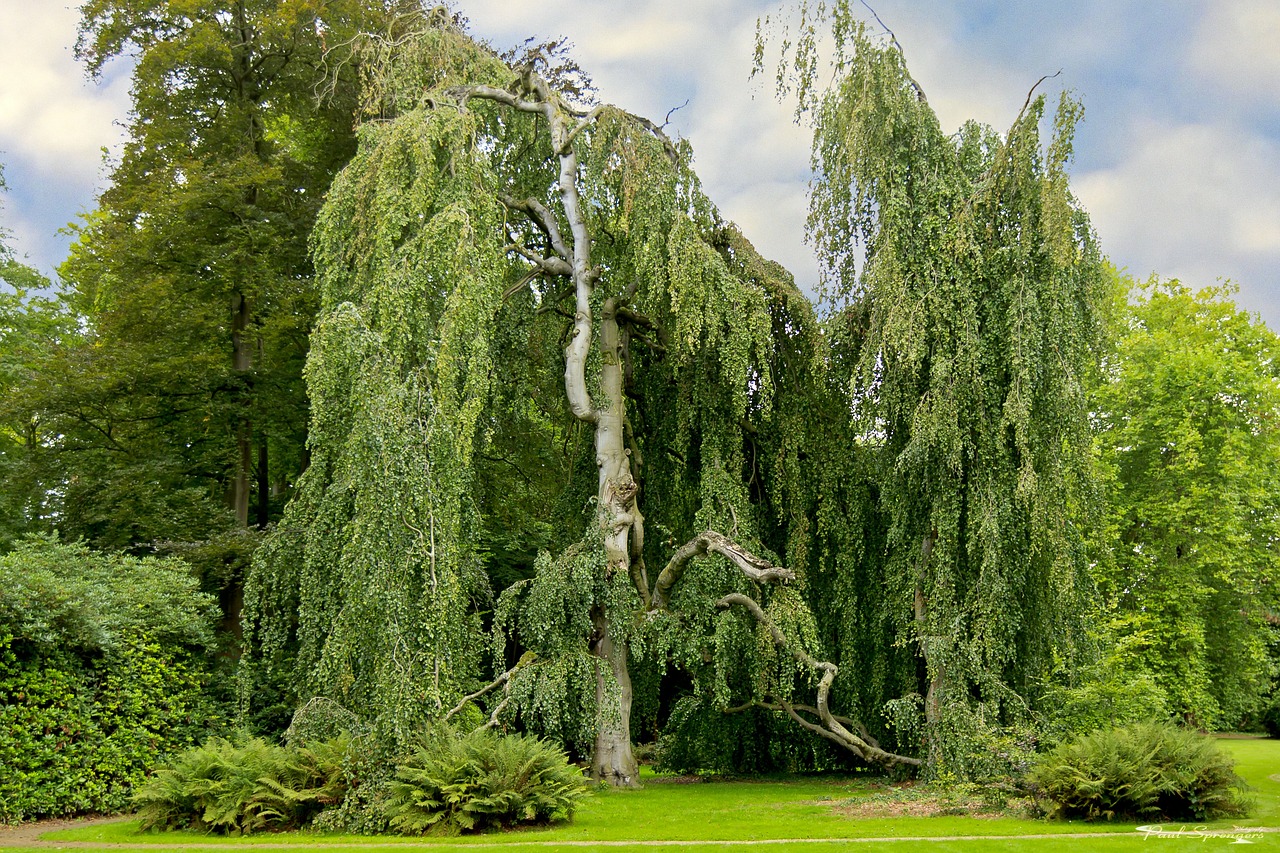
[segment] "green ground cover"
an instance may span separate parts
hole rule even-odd
[[[189,844],[215,849],[238,846],[324,850],[427,849],[442,851],[489,849],[578,851],[595,847],[618,852],[676,849],[799,851],[854,850],[900,850],[924,847],[931,851],[1073,851],[1202,850],[1226,843],[1253,843],[1256,849],[1280,848],[1280,833],[1248,833],[1245,838],[1213,837],[1191,834],[1197,827],[1167,826],[1163,835],[1139,832],[1133,823],[1054,822],[1009,816],[903,814],[896,816],[865,816],[876,810],[931,810],[940,804],[862,780],[820,779],[690,783],[650,776],[639,791],[603,791],[582,805],[571,825],[452,839],[373,838],[307,833],[270,834],[224,839],[191,832],[141,833],[132,820],[48,833],[46,841],[86,843],[85,850],[136,850],[177,849]],[[1237,770],[1248,782],[1257,804],[1250,818],[1204,824],[1203,829],[1226,833],[1237,827],[1280,827],[1280,740],[1228,740],[1224,744],[1237,756]],[[941,806],[955,805],[944,796]]]

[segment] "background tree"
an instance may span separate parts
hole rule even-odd
[[[39,452],[38,441],[39,428],[28,400],[49,354],[66,338],[74,335],[74,321],[58,302],[44,295],[51,283],[38,272],[15,257],[9,245],[9,231],[0,224],[0,550],[5,550],[23,533],[39,527],[48,510],[41,479],[35,475],[32,457]],[[4,175],[0,169],[0,193],[5,192]]]
[[[1108,539],[1115,542],[1112,559],[1100,561],[1096,572],[1118,665],[1136,675],[1151,675],[1164,693],[1171,711],[1201,728],[1233,727],[1258,711],[1272,680],[1267,645],[1274,640],[1277,558],[1275,547],[1280,519],[1280,386],[1277,374],[1280,340],[1258,320],[1235,307],[1229,285],[1194,291],[1181,283],[1154,279],[1132,288],[1117,342],[1105,361],[1097,397],[1097,424],[1108,490]]]
[[[874,38],[842,2],[828,12],[804,5],[795,53],[785,53],[778,80],[797,87],[800,111],[814,121],[814,178],[810,217],[811,237],[826,270],[826,295],[833,305],[838,365],[848,371],[849,404],[861,425],[860,443],[878,448],[878,502],[886,523],[883,607],[899,638],[911,638],[919,653],[918,694],[923,707],[932,767],[968,772],[982,749],[971,746],[984,721],[1015,721],[1057,659],[1071,656],[1084,579],[1080,522],[1091,479],[1085,378],[1096,353],[1105,277],[1094,235],[1069,190],[1066,168],[1081,105],[1063,95],[1046,146],[1040,142],[1046,99],[1030,95],[1011,128],[1003,136],[971,122],[948,137],[891,38]],[[818,21],[830,21],[837,39],[836,83],[818,93]]]
[[[353,150],[354,77],[349,67],[337,76],[326,63],[359,26],[377,27],[383,4],[338,0],[153,3],[130,0],[91,0],[84,4],[78,52],[94,76],[113,56],[136,56],[130,136],[96,212],[83,223],[71,256],[60,271],[73,309],[86,319],[85,342],[62,356],[42,405],[61,508],[60,527],[106,547],[129,547],[159,539],[200,540],[235,524],[265,526],[304,464],[306,404],[300,377],[314,305],[306,243],[324,188]]]

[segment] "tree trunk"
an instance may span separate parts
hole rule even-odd
[[[257,493],[256,526],[260,529],[266,530],[270,519],[270,502],[269,453],[268,443],[265,435],[259,436],[256,482]]]
[[[933,644],[927,636],[927,604],[925,588],[928,561],[936,538],[936,531],[932,531],[922,539],[914,599],[914,615],[920,652],[925,664],[927,683],[924,701],[926,752],[929,767],[936,768],[940,756],[938,738],[938,725],[940,721],[940,706],[944,677],[943,665],[934,654]]]
[[[618,300],[610,298],[602,308],[600,339],[602,361],[599,400],[594,400],[586,381],[586,365],[594,331],[591,298],[596,281],[603,272],[591,264],[591,238],[578,190],[578,158],[573,144],[578,133],[594,122],[599,109],[583,114],[564,103],[530,67],[510,90],[478,85],[454,89],[464,107],[468,98],[481,97],[522,111],[541,114],[547,121],[554,155],[559,164],[557,187],[571,239],[564,239],[558,218],[535,199],[503,199],[509,208],[523,212],[545,236],[555,256],[541,257],[526,249],[520,253],[547,273],[567,276],[573,281],[575,310],[571,335],[565,347],[565,395],[574,417],[594,427],[598,481],[597,523],[602,527],[607,572],[622,572],[631,577],[643,602],[649,599],[638,554],[643,543],[643,519],[636,502],[637,487],[626,446],[626,414],[624,392],[624,352],[617,321]],[[629,731],[631,695],[626,643],[617,639],[602,606],[592,610],[599,718],[592,775],[617,786],[639,785]],[[637,575],[632,575],[633,554],[637,563]]]
[[[625,643],[615,643],[611,636],[609,623],[602,609],[597,608],[593,614],[597,637],[592,650],[597,657],[596,672],[597,731],[592,762],[592,778],[619,787],[638,787],[638,765],[632,750],[630,736],[630,715],[632,699],[632,688],[627,667],[628,650]]]
[[[638,488],[630,468],[629,453],[625,447],[625,411],[621,343],[616,315],[617,301],[611,298],[602,306],[600,348],[602,357],[601,390],[605,405],[597,410],[595,438],[599,476],[598,495],[598,520],[604,531],[604,549],[609,573],[631,574],[631,534],[643,522],[636,501]],[[593,615],[596,638],[592,651],[596,656],[598,724],[592,778],[618,786],[638,786],[637,764],[630,743],[631,684],[627,668],[627,648],[624,642],[615,641],[604,609],[598,606]]]
[[[236,424],[236,464],[231,492],[231,506],[238,524],[242,527],[248,527],[250,496],[250,481],[252,465],[252,429],[249,415],[247,394],[242,390],[243,398],[240,402],[241,413]],[[232,296],[232,368],[240,382],[247,382],[252,362],[247,336],[250,314],[248,301],[241,292]]]

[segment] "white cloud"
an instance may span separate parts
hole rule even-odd
[[[1197,124],[1171,125],[1149,122],[1132,128],[1133,147],[1116,166],[1078,176],[1072,185],[1092,217],[1105,251],[1138,276],[1153,272],[1203,286],[1225,276],[1242,284],[1241,302],[1265,313],[1273,324],[1280,306],[1274,303],[1275,270],[1280,264],[1280,147],[1275,140],[1224,125]]]
[[[85,80],[83,68],[75,60],[73,49],[79,16],[75,8],[52,2],[31,3],[24,0],[0,0],[0,20],[21,21],[21,26],[7,26],[0,30],[0,78],[7,82],[0,92],[0,148],[6,159],[23,159],[37,170],[91,184],[98,174],[102,147],[118,144],[123,132],[112,124],[127,112],[127,80],[117,75],[101,87]]]
[[[1221,93],[1246,97],[1260,104],[1280,106],[1280,4],[1273,0],[1219,0],[1207,6],[1189,46],[1191,68],[1203,76]]]
[[[668,112],[688,99],[688,104],[672,113],[669,131],[688,137],[694,146],[696,167],[708,194],[763,252],[788,267],[803,285],[817,280],[813,259],[804,243],[805,191],[808,174],[808,132],[793,125],[790,106],[775,102],[770,85],[749,82],[756,17],[769,6],[721,0],[662,0],[640,4],[611,0],[585,5],[559,0],[528,8],[515,23],[503,0],[469,4],[466,11],[476,32],[500,44],[521,40],[533,32],[543,37],[566,35],[576,44],[575,55],[594,77],[602,99],[661,122]]]

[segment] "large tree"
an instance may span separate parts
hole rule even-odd
[[[129,140],[93,215],[83,224],[70,258],[60,271],[87,331],[84,346],[66,354],[58,381],[43,402],[52,470],[60,470],[64,528],[105,546],[130,547],[156,539],[198,539],[233,523],[265,525],[305,463],[305,399],[300,376],[315,305],[307,239],[326,186],[354,149],[355,77],[349,65],[329,62],[356,29],[379,26],[384,4],[357,0],[150,2],[138,0],[90,0],[83,4],[78,53],[94,76],[114,57],[129,56],[135,62]]]
[[[46,295],[51,282],[12,253],[9,230],[0,223],[0,548],[5,548],[21,534],[39,526],[47,511],[47,502],[40,479],[35,475],[31,457],[38,452],[39,427],[28,401],[51,352],[65,339],[74,335],[74,320],[60,304]],[[6,190],[3,173],[0,169],[0,194]],[[4,200],[0,195],[0,211]]]
[[[255,669],[290,670],[299,701],[322,694],[375,716],[401,737],[425,721],[459,713],[458,697],[483,683],[476,650],[487,554],[476,547],[512,521],[551,547],[501,596],[494,615],[499,695],[489,722],[500,720],[511,699],[524,724],[588,746],[596,777],[628,786],[638,777],[630,744],[631,666],[638,657],[683,668],[727,709],[781,712],[863,759],[900,762],[829,707],[836,666],[810,655],[814,622],[799,593],[812,539],[805,515],[804,431],[824,384],[801,377],[821,365],[821,341],[811,309],[785,272],[762,258],[702,195],[686,144],[673,142],[654,123],[611,106],[585,103],[583,78],[553,45],[508,62],[466,36],[443,14],[433,13],[423,27],[394,42],[368,41],[381,64],[373,88],[379,119],[362,128],[360,151],[332,187],[313,240],[322,304],[308,364],[313,460],[280,527],[256,563],[249,602]],[[512,498],[539,497],[542,505],[513,513]],[[495,462],[510,470],[486,482]]]
[[[1092,486],[1085,380],[1097,355],[1107,279],[1089,221],[1071,193],[1066,171],[1082,106],[1064,93],[1049,125],[1044,96],[1029,95],[1011,127],[1002,134],[972,122],[947,135],[891,35],[874,35],[843,2],[829,7],[804,5],[795,51],[785,55],[778,80],[797,87],[801,114],[812,118],[814,179],[809,224],[832,304],[837,368],[844,370],[862,445],[875,448],[880,457],[877,498],[886,523],[881,605],[900,638],[912,638],[921,661],[918,686],[931,762],[967,772],[973,756],[970,734],[983,722],[1015,720],[1057,661],[1069,660],[1085,589],[1081,526]],[[838,45],[833,85],[821,92],[817,32],[829,21]]]
[[[1118,340],[1106,361],[1097,398],[1097,421],[1109,496],[1107,538],[1115,542],[1112,558],[1098,561],[1097,571],[1117,660],[1129,672],[1151,675],[1165,692],[1169,708],[1200,727],[1234,726],[1258,709],[1272,678],[1267,646],[1273,635],[1278,563],[1275,544],[1280,531],[1280,340],[1259,321],[1234,306],[1227,285],[1195,291],[1178,282],[1153,280],[1131,290]]]

